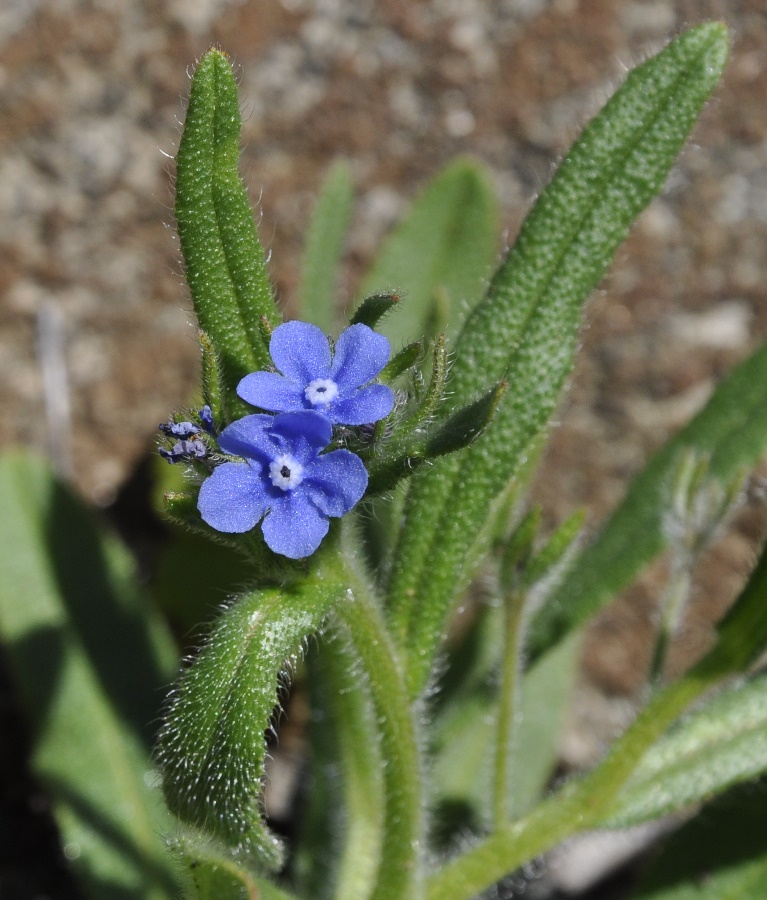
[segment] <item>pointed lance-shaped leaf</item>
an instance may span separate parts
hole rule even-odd
[[[315,324],[328,334],[334,333],[337,322],[336,283],[353,205],[353,186],[349,165],[342,160],[335,163],[328,173],[322,186],[312,214],[307,234],[297,301],[299,313],[297,317]]]
[[[433,458],[456,452],[468,446],[477,439],[492,420],[508,387],[508,382],[502,381],[477,400],[453,412],[450,417],[438,424],[430,433],[425,443],[426,457]]]
[[[531,625],[528,659],[532,662],[565,636],[595,614],[634,578],[667,545],[668,535],[663,523],[670,505],[669,489],[681,454],[690,451],[710,458],[709,473],[726,485],[744,468],[757,464],[767,448],[767,347],[767,343],[735,368],[717,387],[705,407],[667,444],[649,462],[632,483],[623,501],[605,524],[593,542],[578,555],[566,579],[554,592],[549,603],[538,612]]]
[[[703,24],[681,35],[664,50],[629,74],[623,86],[585,129],[524,223],[517,241],[493,279],[485,299],[474,309],[459,336],[445,410],[459,406],[503,377],[510,386],[490,427],[467,452],[438,463],[412,483],[403,527],[393,564],[390,591],[392,605],[406,609],[411,686],[417,692],[424,688],[456,594],[470,576],[465,566],[473,542],[493,514],[493,502],[523,465],[555,409],[566,377],[571,369],[583,302],[601,277],[632,222],[663,185],[669,169],[721,73],[727,54],[727,33],[723,24]],[[407,599],[417,595],[417,608]]]
[[[264,314],[270,322],[280,322],[266,270],[266,264],[245,190],[238,173],[239,138],[241,124],[236,84],[229,59],[222,51],[212,49],[202,57],[193,76],[185,124],[177,155],[175,213],[187,279],[200,327],[206,332],[222,361],[227,399],[231,412],[247,409],[235,394],[236,383],[248,373],[268,366],[270,361],[259,332],[259,317]]]

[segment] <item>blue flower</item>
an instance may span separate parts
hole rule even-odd
[[[329,340],[316,325],[292,320],[277,327],[271,337],[270,350],[273,361],[282,374],[262,371],[247,375],[239,383],[237,393],[254,407],[275,412],[314,410],[335,424],[362,425],[380,420],[390,413],[394,404],[394,394],[388,386],[368,383],[378,375],[389,359],[390,347],[387,339],[363,324],[355,324],[344,330],[336,342],[332,358]]]
[[[227,462],[217,467],[201,487],[198,506],[203,519],[216,530],[229,533],[248,532],[263,518],[262,529],[267,545],[275,552],[294,559],[306,557],[315,551],[329,529],[328,517],[342,517],[362,498],[369,478],[362,459],[344,448],[320,455],[331,439],[332,425],[325,417],[310,411],[284,413],[276,416],[260,414],[250,415],[231,423],[219,436],[219,445],[224,452],[244,458],[242,462]]]

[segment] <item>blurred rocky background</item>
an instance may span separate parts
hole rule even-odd
[[[502,204],[506,243],[578,130],[632,67],[683,27],[714,17],[732,27],[732,56],[724,79],[660,198],[642,216],[589,307],[580,358],[536,492],[552,525],[580,504],[589,508],[591,528],[618,502],[627,482],[659,444],[701,407],[716,380],[767,335],[767,10],[759,0],[298,0],[0,0],[0,401],[3,444],[21,443],[48,453],[86,499],[105,508],[114,503],[153,448],[157,423],[190,399],[198,382],[198,348],[171,215],[173,162],[190,68],[212,43],[228,51],[239,69],[244,117],[242,171],[258,214],[278,297],[289,315],[308,215],[324,173],[338,156],[351,162],[358,198],[338,304],[349,303],[377,245],[430,175],[457,154],[471,154],[489,168]],[[591,763],[611,730],[621,728],[648,661],[653,605],[664,571],[661,563],[600,619],[589,640],[584,679],[564,749],[567,764]],[[732,598],[751,563],[764,518],[756,501],[744,505],[731,533],[709,553],[695,589],[695,605],[675,658],[679,666],[706,643],[709,623]]]

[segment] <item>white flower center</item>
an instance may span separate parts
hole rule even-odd
[[[282,455],[271,462],[269,469],[269,474],[273,485],[284,491],[291,490],[298,486],[303,481],[303,466],[291,457],[287,455]]]
[[[314,380],[308,384],[304,391],[306,399],[314,406],[321,405],[326,405],[338,396],[338,386],[333,380],[320,378]]]

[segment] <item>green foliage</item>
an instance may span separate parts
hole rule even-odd
[[[388,337],[395,349],[427,331],[427,323],[432,322],[428,337],[446,328],[453,333],[467,310],[479,300],[498,251],[498,207],[487,176],[477,164],[468,160],[459,160],[452,164],[429,184],[385,243],[363,283],[360,293],[363,297],[387,291],[402,292],[402,302],[396,312],[382,323],[381,331]]]
[[[565,378],[571,367],[582,306],[635,217],[661,188],[674,159],[720,75],[727,55],[727,36],[723,27],[712,23],[688,31],[657,55],[630,73],[622,87],[584,131],[523,224],[520,235],[492,281],[484,300],[473,310],[459,336],[444,415],[504,378],[510,385],[488,430],[465,454],[437,463],[411,487],[389,587],[394,630],[407,652],[411,690],[416,694],[424,689],[458,585],[466,582],[467,537],[480,534],[492,510],[492,503],[523,464],[555,408]]]
[[[603,824],[607,827],[622,827],[659,817],[709,799],[740,782],[753,779],[767,770],[767,675],[762,675],[730,688],[684,719],[649,751],[637,767]]]
[[[216,841],[207,836],[202,836],[187,828],[178,834],[170,843],[169,850],[186,871],[186,896],[193,896],[198,900],[295,900],[293,895],[283,890],[233,858],[228,848],[217,845]]]
[[[653,457],[644,470],[633,482],[623,502],[603,527],[593,543],[583,551],[550,603],[541,611],[531,628],[531,659],[536,658],[571,629],[583,623],[631,581],[668,544],[664,519],[669,508],[672,477],[681,454],[688,449],[710,457],[709,473],[723,482],[731,480],[743,467],[755,464],[767,449],[767,396],[762,388],[767,381],[767,343],[738,366],[722,381],[702,411]]]
[[[767,882],[767,854],[763,837],[767,831],[767,805],[764,794],[765,784],[761,782],[740,788],[715,802],[671,837],[656,860],[652,863],[636,894],[637,900],[762,900]]]
[[[281,319],[275,306],[266,268],[264,253],[258,239],[247,195],[238,174],[240,119],[236,83],[228,57],[221,51],[211,50],[202,57],[193,76],[185,124],[177,155],[175,214],[187,278],[198,321],[220,359],[223,372],[223,399],[231,414],[248,410],[235,394],[236,385],[243,376],[259,368],[267,367],[270,361],[260,330],[260,316],[275,324]]]
[[[302,817],[300,841],[296,851],[296,881],[303,895],[322,900],[332,897],[336,900],[355,900],[364,896],[374,877],[380,858],[385,812],[382,770],[383,764],[373,706],[368,690],[360,685],[354,657],[340,635],[330,632],[320,643],[316,652],[310,652],[307,660],[309,688],[313,713],[309,727],[312,790],[307,814]]]
[[[111,896],[137,900],[169,900],[177,895],[177,875],[161,838],[173,825],[164,808],[148,753],[163,687],[171,680],[177,653],[161,620],[135,588],[130,555],[52,474],[46,464],[25,454],[10,453],[0,459],[0,570],[0,633],[7,649],[10,671],[31,726],[31,765],[34,775],[51,794],[54,814],[82,889],[93,900]]]
[[[338,319],[338,312],[335,305],[337,275],[353,205],[353,188],[348,164],[339,161],[330,170],[319,194],[309,227],[303,261],[303,269],[298,294],[298,317],[314,323],[328,334],[334,333]]]
[[[277,842],[267,831],[256,810],[264,776],[265,734],[277,702],[277,688],[288,664],[295,665],[307,637],[319,629],[338,593],[323,588],[315,582],[304,585],[300,591],[276,588],[257,590],[241,597],[218,618],[204,649],[198,655],[193,666],[186,670],[172,696],[158,742],[158,757],[163,769],[163,787],[168,805],[184,822],[203,829],[231,849],[234,860],[249,867],[279,868],[283,856]]]

